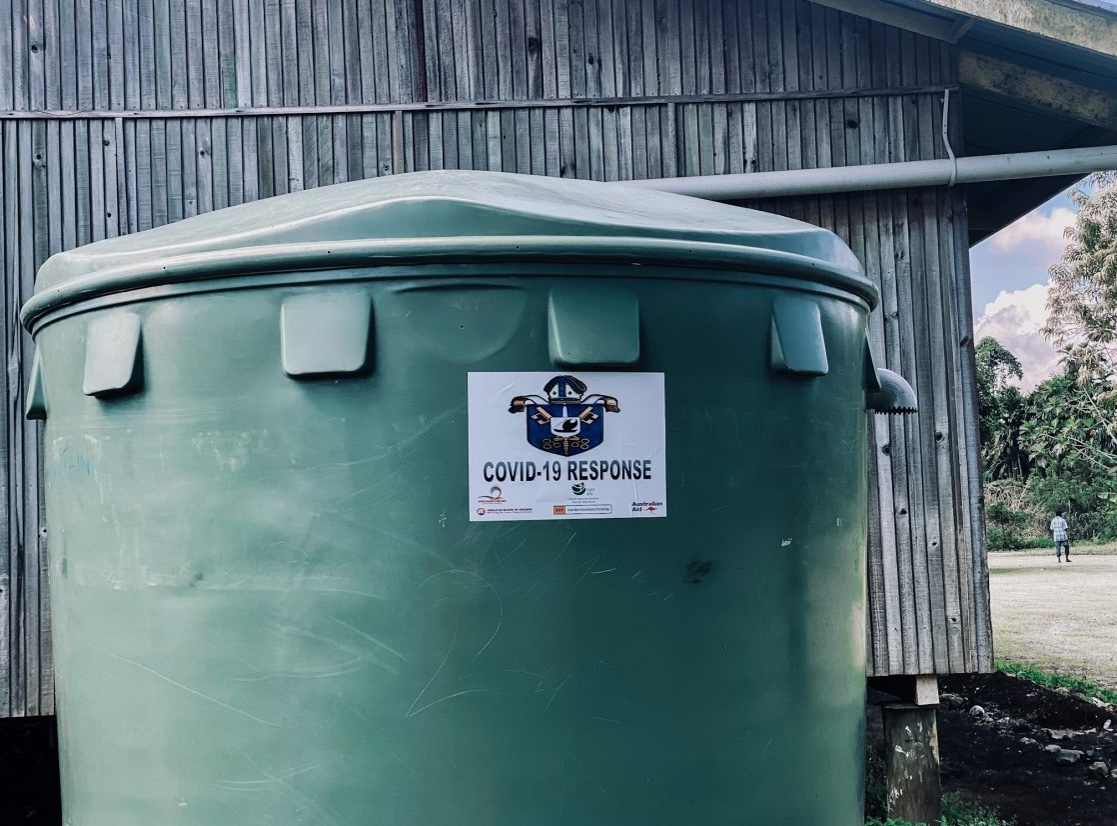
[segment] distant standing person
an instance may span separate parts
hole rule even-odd
[[[1070,562],[1070,544],[1067,523],[1063,517],[1063,510],[1056,510],[1056,516],[1051,520],[1050,527],[1054,541],[1056,554],[1058,562],[1062,562],[1062,555],[1065,550],[1066,561]]]

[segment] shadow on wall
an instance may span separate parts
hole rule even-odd
[[[24,826],[61,826],[61,816],[56,721],[55,717],[31,717],[27,718],[0,719],[0,814],[0,823]]]

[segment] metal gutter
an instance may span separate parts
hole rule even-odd
[[[934,186],[1071,175],[1085,175],[1096,171],[1117,170],[1117,146],[1098,147],[920,161],[796,170],[625,181],[624,185],[677,193],[710,200],[725,201]]]

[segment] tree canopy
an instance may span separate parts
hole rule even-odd
[[[979,406],[979,419],[983,461],[986,478],[1024,478],[1027,473],[1027,459],[1020,447],[1019,436],[1024,417],[1025,398],[1018,388],[1011,384],[1011,380],[1023,378],[1022,368],[1017,358],[994,338],[986,337],[979,342],[975,351]]]
[[[1049,316],[1042,332],[1074,360],[1079,382],[1110,381],[1117,371],[1117,171],[1092,174],[1084,186],[1072,188],[1069,194],[1077,209],[1075,224],[1064,231],[1068,242],[1060,261],[1051,268],[1047,305]]]

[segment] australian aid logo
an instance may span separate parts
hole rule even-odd
[[[664,377],[663,373],[603,372],[556,373],[555,372],[470,372],[468,376],[469,478],[471,521],[482,521],[665,517],[666,513],[666,455]]]
[[[620,413],[618,398],[603,394],[587,394],[588,384],[571,374],[552,377],[543,387],[545,397],[536,395],[519,395],[511,399],[509,413],[526,413],[527,442],[539,450],[567,457],[590,451],[603,443],[606,413]]]

